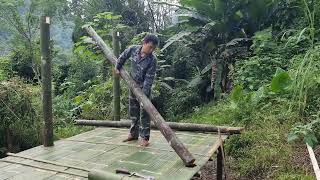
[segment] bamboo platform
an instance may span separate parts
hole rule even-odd
[[[150,146],[144,148],[137,145],[137,141],[122,144],[122,140],[127,136],[128,130],[120,128],[96,128],[96,129],[65,139],[56,141],[54,147],[48,147],[40,146],[15,154],[9,154],[9,156],[0,160],[0,179],[30,179],[34,180],[41,179],[88,179],[88,173],[93,170],[98,170],[106,172],[110,174],[115,174],[115,170],[120,168],[145,175],[152,176],[156,179],[171,180],[169,179],[180,180],[187,180],[193,177],[200,169],[214,154],[222,144],[222,141],[228,136],[209,133],[205,133],[180,131],[176,131],[176,134],[196,158],[196,167],[185,167],[181,160],[158,130],[151,130]],[[122,175],[121,179],[137,179],[137,178],[126,175]]]

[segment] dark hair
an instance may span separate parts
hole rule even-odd
[[[156,35],[152,34],[148,34],[144,37],[143,42],[143,43],[147,43],[151,42],[153,44],[157,46],[159,42],[158,37]]]

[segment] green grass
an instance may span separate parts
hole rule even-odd
[[[212,103],[199,108],[195,112],[180,120],[181,122],[203,123],[217,125],[240,126],[245,126],[245,131],[240,135],[232,135],[226,140],[225,145],[227,167],[237,179],[313,179],[311,175],[308,175],[304,169],[293,161],[293,154],[296,150],[293,145],[287,142],[287,135],[293,125],[299,119],[297,113],[288,113],[289,102],[279,99],[272,103],[262,103],[258,106],[254,108],[252,112],[248,113],[248,106],[235,108],[227,101],[223,101],[215,105]]]

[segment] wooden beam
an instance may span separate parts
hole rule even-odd
[[[240,134],[245,129],[242,127],[232,127],[220,126],[216,126],[205,124],[184,123],[171,122],[167,122],[170,128],[181,131],[190,131],[211,132],[218,132],[230,134]],[[75,120],[75,124],[78,125],[92,126],[107,127],[128,128],[131,126],[131,121],[129,120],[114,121],[106,120]],[[157,126],[153,123],[151,123],[151,128],[156,129],[157,129]]]
[[[131,90],[148,114],[165,138],[170,145],[175,151],[182,160],[186,166],[191,167],[189,166],[194,166],[195,159],[193,156],[175,134],[165,121],[164,119],[151,102],[143,92],[137,83],[136,83],[125,69],[121,68],[120,71],[120,75],[125,81],[128,85]],[[116,67],[117,59],[108,46],[104,42],[100,36],[95,32],[93,28],[89,26],[85,26],[84,28],[87,32],[93,39],[101,49],[104,54],[111,63]]]
[[[52,101],[52,94],[51,73],[51,66],[50,45],[50,17],[44,16],[42,18],[41,16],[40,33],[41,55],[41,67],[42,89],[42,104],[44,123],[44,127],[43,131],[44,135],[43,143],[45,147],[52,146],[54,145],[53,140],[53,128]]]
[[[317,160],[316,158],[313,150],[312,147],[307,144],[306,143],[308,151],[310,156],[311,162],[313,166],[314,172],[316,176],[316,179],[319,180],[320,180],[320,171]]]

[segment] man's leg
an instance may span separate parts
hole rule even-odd
[[[148,141],[149,141],[150,137],[150,118],[147,112],[141,107],[141,113],[140,117],[141,115],[140,126],[140,135],[141,139]],[[150,94],[146,97],[150,98]]]
[[[140,121],[139,123],[140,117],[140,107],[139,103],[136,99],[135,95],[133,94],[131,90],[130,89],[129,96],[129,114],[131,122],[130,133],[131,137],[134,139],[138,139],[139,135],[139,129]]]

